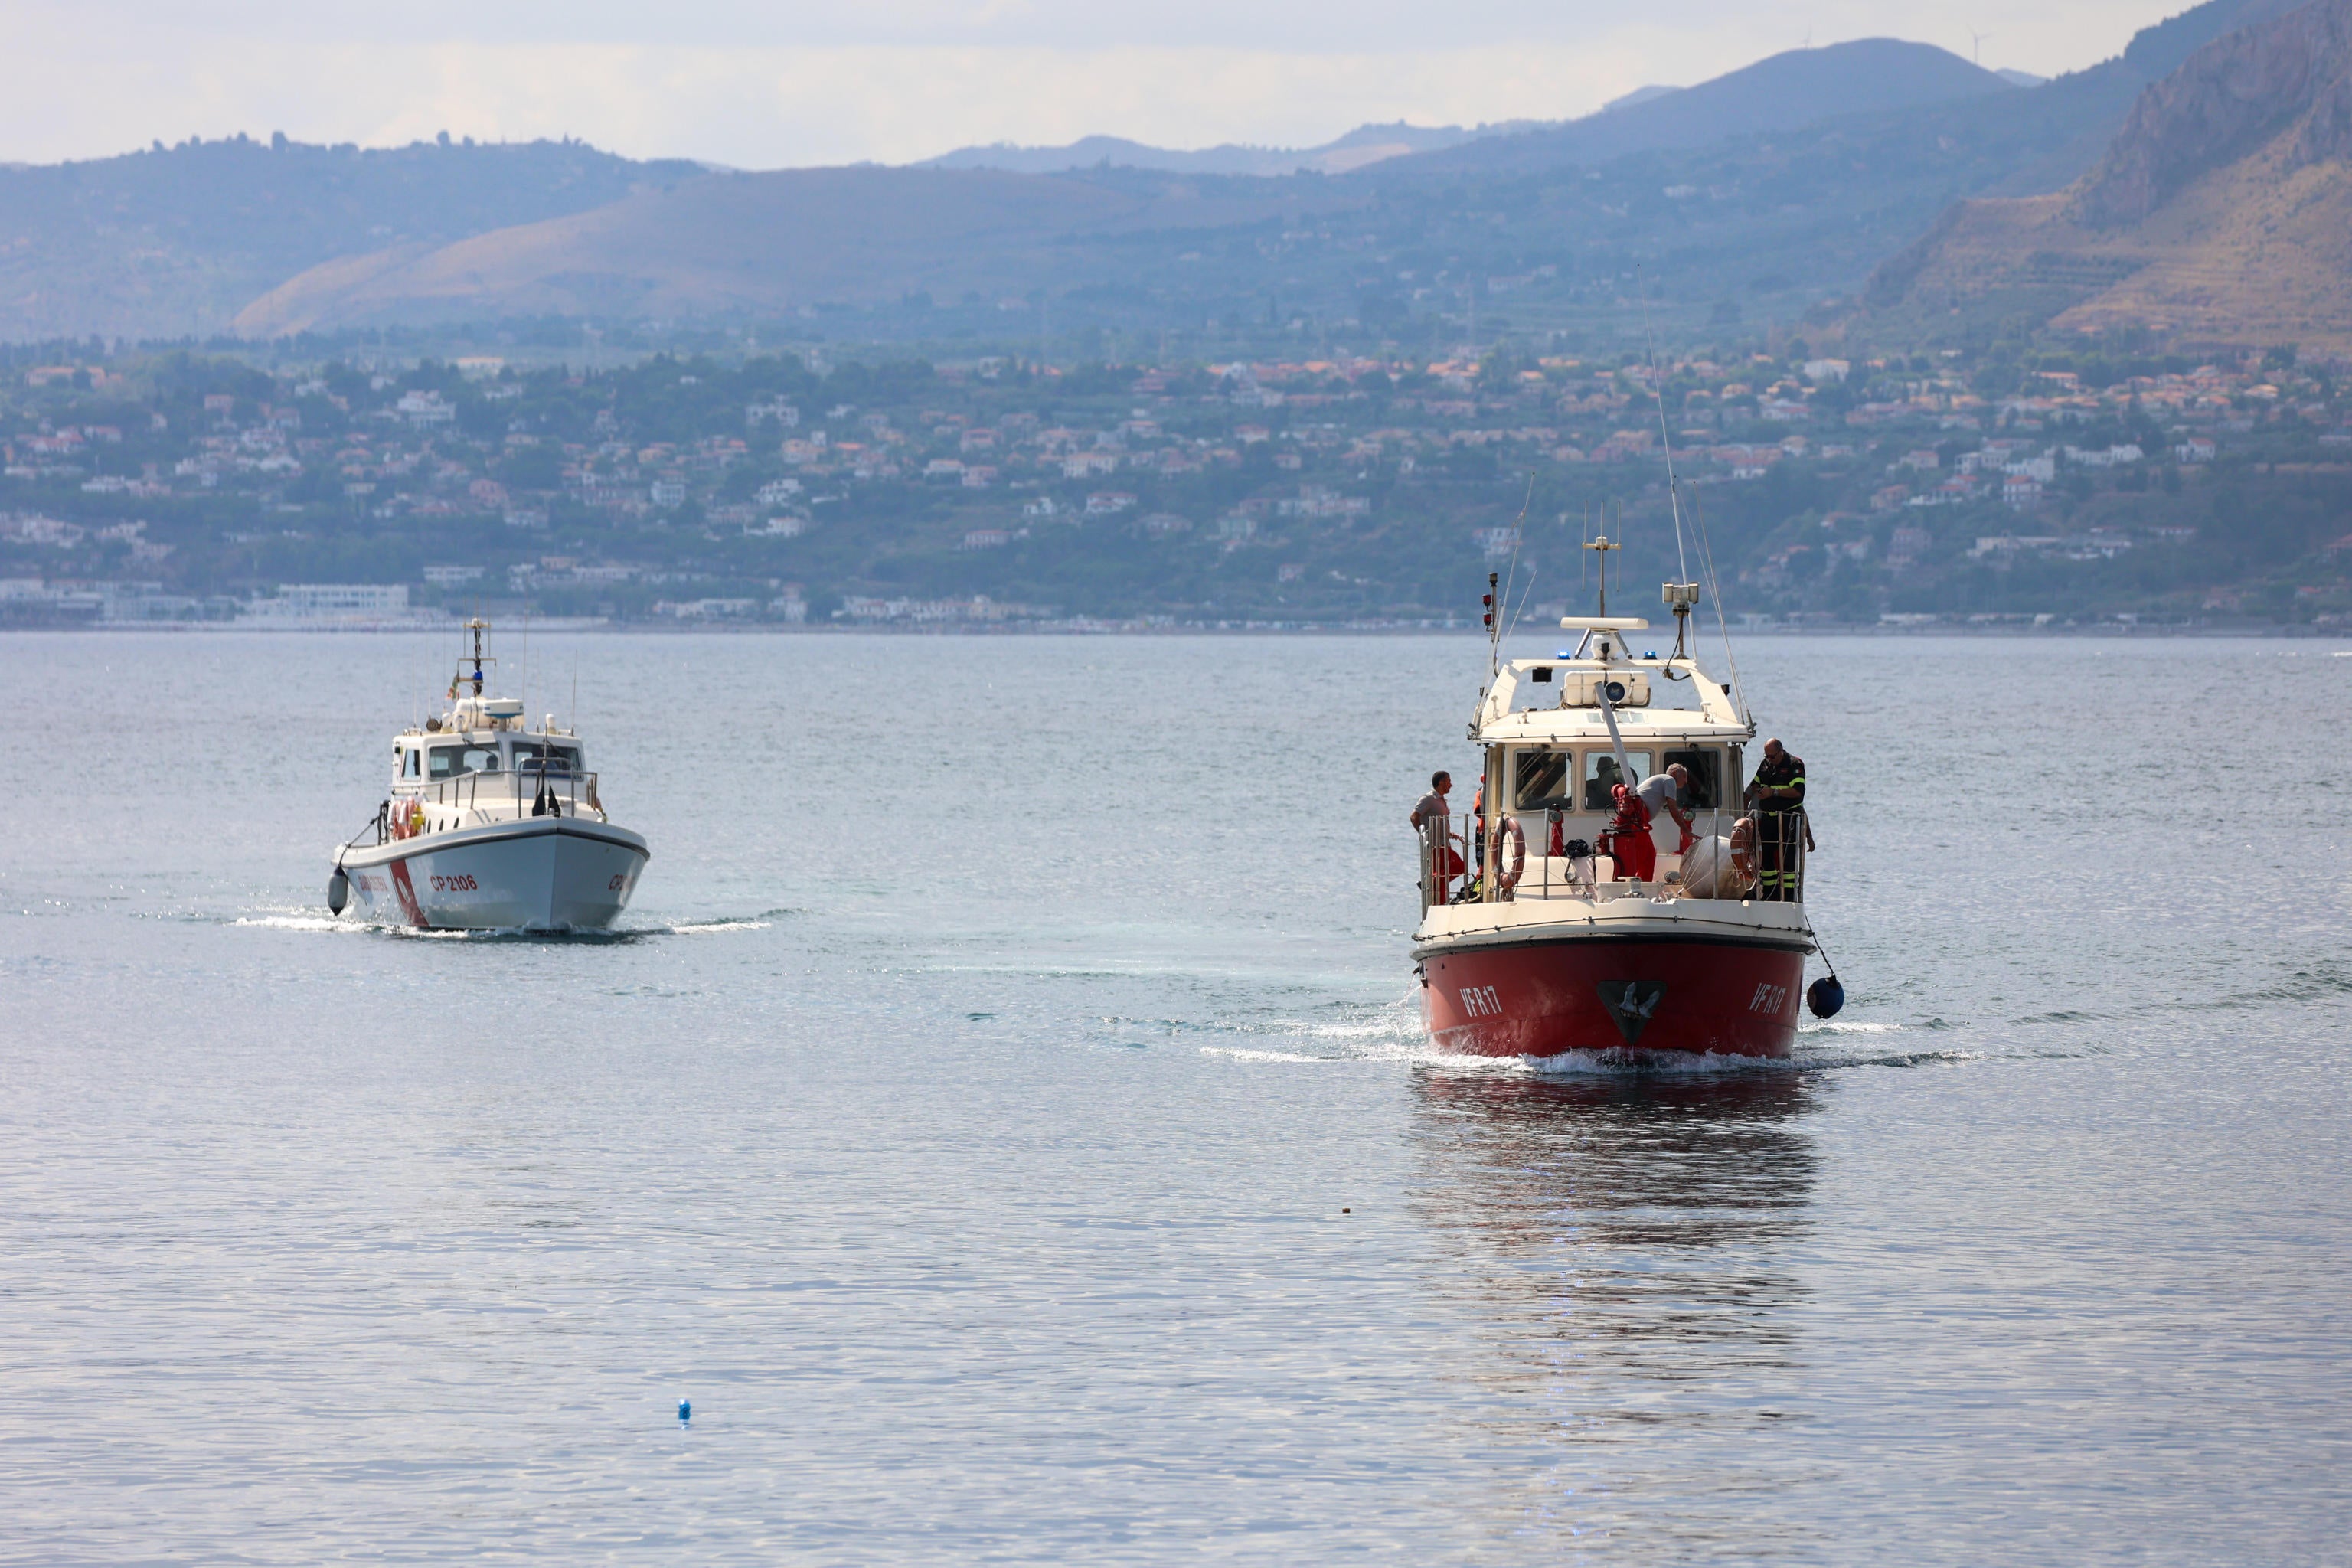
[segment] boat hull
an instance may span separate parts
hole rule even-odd
[[[428,930],[598,931],[608,929],[625,910],[650,855],[642,837],[623,828],[567,818],[533,818],[395,841],[347,853],[342,861],[357,910],[364,917]]]
[[[1544,1058],[1579,1050],[1642,1054],[1680,1052],[1778,1058],[1789,1056],[1794,1043],[1806,946],[1790,942],[1696,936],[1570,935],[1423,950],[1420,962],[1429,1028],[1440,1048],[1484,1056]]]

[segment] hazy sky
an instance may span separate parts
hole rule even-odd
[[[1964,0],[1943,5],[1852,0],[1799,6],[1672,0],[1633,5],[1582,0],[867,0],[859,5],[675,0],[659,6],[604,0],[6,0],[0,51],[0,161],[51,162],[240,131],[319,142],[402,142],[445,130],[486,140],[572,134],[630,155],[683,155],[747,167],[919,158],[972,142],[1058,142],[1097,131],[1178,147],[1232,141],[1309,145],[1368,120],[1450,123],[1577,115],[1647,81],[1687,84],[1784,48],[1872,36],[1906,37],[1969,54],[1979,32],[1984,64],[2055,74],[2114,55],[2136,28],[2186,7],[2186,0]]]

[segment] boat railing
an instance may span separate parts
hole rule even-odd
[[[1554,898],[1596,900],[1641,887],[1660,897],[1801,900],[1811,834],[1801,809],[1785,812],[1702,810],[1692,813],[1693,849],[1721,840],[1728,849],[1727,865],[1705,864],[1698,892],[1683,883],[1685,856],[1659,850],[1654,880],[1627,878],[1611,852],[1606,827],[1570,822],[1559,812],[1524,812],[1489,818],[1472,813],[1423,819],[1421,835],[1420,881],[1422,906]]]
[[[404,815],[411,803],[467,812],[488,811],[495,815],[583,816],[604,820],[596,773],[528,764],[509,770],[479,771],[425,782],[388,800],[378,814],[378,843],[414,835]]]

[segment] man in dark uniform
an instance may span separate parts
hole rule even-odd
[[[1801,843],[1804,831],[1805,766],[1802,760],[1787,752],[1778,738],[1767,740],[1762,762],[1744,793],[1757,826],[1759,897],[1768,901],[1793,901],[1801,896]]]

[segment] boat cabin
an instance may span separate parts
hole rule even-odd
[[[429,721],[425,728],[405,731],[394,740],[394,793],[430,783],[479,773],[506,773],[563,778],[584,772],[583,745],[572,732],[553,727],[551,714],[538,733],[525,731],[519,700],[467,700],[459,703],[446,728],[443,720]]]
[[[1570,617],[1562,628],[1584,633],[1578,645],[1551,658],[1519,658],[1498,664],[1471,721],[1469,738],[1484,751],[1483,791],[1487,820],[1458,818],[1460,841],[1478,866],[1489,859],[1482,839],[1492,840],[1494,861],[1505,870],[1525,855],[1518,875],[1482,879],[1481,900],[1552,896],[1594,897],[1596,886],[1621,880],[1612,857],[1599,848],[1615,812],[1613,791],[1680,765],[1688,775],[1681,804],[1700,843],[1731,836],[1740,816],[1746,751],[1756,732],[1729,691],[1704,671],[1679,635],[1672,655],[1638,649],[1649,625],[1634,617]],[[1658,814],[1651,826],[1656,855],[1654,888],[1681,882],[1680,827],[1671,815]]]
[[[535,731],[529,727],[521,700],[486,696],[489,678],[485,668],[497,662],[483,652],[487,622],[468,621],[474,649],[459,660],[447,710],[394,736],[392,793],[382,814],[384,834],[401,838],[527,816],[603,816],[595,774],[585,769],[583,749],[574,731],[557,727],[551,713]]]

